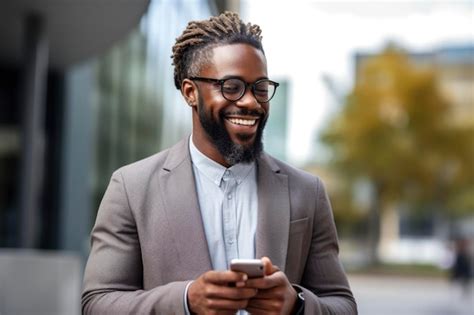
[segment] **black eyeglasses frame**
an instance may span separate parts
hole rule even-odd
[[[247,89],[249,86],[255,99],[260,103],[266,103],[270,101],[274,96],[276,92],[277,88],[280,84],[277,82],[264,78],[265,79],[260,79],[252,83],[247,82],[237,77],[230,77],[222,79],[209,78],[203,77],[194,76],[189,78],[190,80],[201,81],[220,85],[221,95],[228,101],[232,102],[236,102],[240,100],[244,96],[247,91]],[[224,83],[229,80],[238,80],[244,83],[244,88],[239,97],[235,99],[230,99],[225,96],[224,89]],[[258,98],[255,93],[255,86],[263,81],[267,82],[275,87],[272,94],[267,100],[263,101]]]

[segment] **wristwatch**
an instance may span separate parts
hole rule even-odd
[[[303,290],[299,287],[295,286],[293,286],[297,293],[297,299],[296,299],[292,314],[295,315],[303,315],[304,313],[305,301],[304,294]]]

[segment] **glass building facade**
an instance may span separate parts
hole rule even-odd
[[[182,100],[180,93],[174,88],[171,49],[175,39],[190,20],[203,19],[218,12],[214,1],[181,1],[157,0],[151,2],[139,25],[130,34],[101,55],[77,64],[62,71],[48,71],[46,103],[44,115],[45,135],[45,148],[44,177],[40,180],[41,192],[38,204],[37,230],[34,249],[71,250],[86,258],[88,251],[90,230],[100,201],[113,171],[119,167],[150,155],[171,145],[191,130],[190,110]],[[18,189],[21,183],[20,163],[23,153],[21,144],[22,124],[22,113],[20,103],[21,68],[0,60],[0,248],[17,248],[22,246],[20,241],[22,229],[19,207],[20,203]]]

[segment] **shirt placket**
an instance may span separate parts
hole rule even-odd
[[[228,266],[232,259],[238,258],[238,247],[236,225],[237,220],[236,211],[236,203],[235,196],[237,183],[234,176],[230,170],[226,170],[223,177],[224,200],[223,201],[222,212],[224,244],[226,255],[226,259]]]

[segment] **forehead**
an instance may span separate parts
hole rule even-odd
[[[214,78],[222,78],[228,76],[236,76],[241,78],[248,82],[253,82],[263,77],[267,77],[267,68],[266,59],[262,51],[248,44],[231,44],[212,48],[211,53],[210,63],[206,65],[202,68],[201,75]]]

